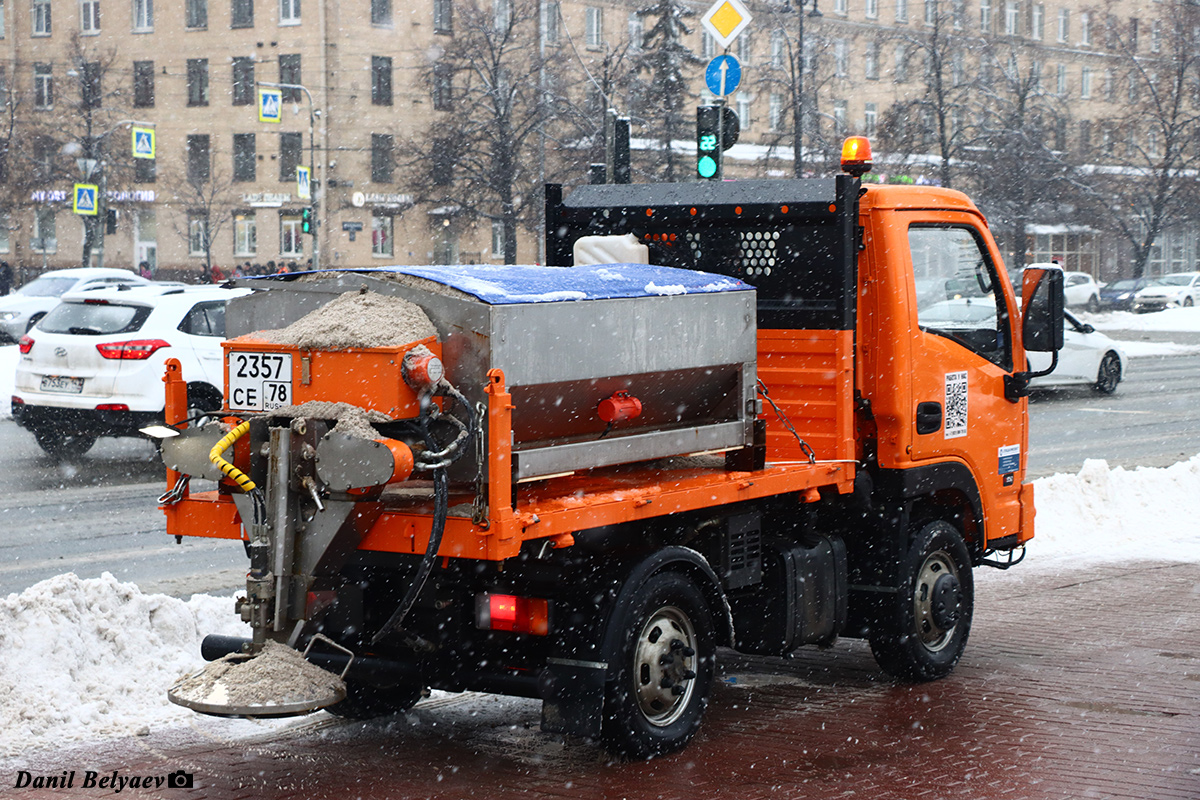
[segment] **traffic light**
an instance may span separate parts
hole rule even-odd
[[[697,160],[696,169],[699,179],[720,180],[722,171],[722,149],[720,145],[720,127],[723,121],[722,106],[697,106]]]
[[[307,207],[302,209],[301,220],[301,229],[303,233],[308,234],[313,233],[313,224],[312,207]]]

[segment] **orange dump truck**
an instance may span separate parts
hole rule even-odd
[[[268,700],[236,701],[222,692],[172,698],[207,714],[300,714],[319,708],[361,718],[407,709],[429,689],[487,691],[542,699],[544,729],[603,741],[614,752],[640,757],[682,748],[697,731],[710,693],[718,647],[776,656],[841,636],[867,638],[882,670],[904,679],[929,680],[948,675],[964,652],[973,612],[972,568],[1015,564],[1033,533],[1033,486],[1023,483],[1028,437],[1026,350],[1061,347],[1061,272],[1026,270],[1022,302],[1014,292],[984,218],[964,194],[936,188],[863,185],[861,163],[837,178],[660,185],[547,187],[547,267],[400,267],[248,281],[257,291],[228,305],[226,401],[219,414],[192,417],[177,364],[166,374],[168,422],[178,435],[163,441],[169,486],[163,502],[170,534],[242,540],[251,559],[246,594],[237,607],[254,632],[250,640],[208,637],[204,656],[251,659],[273,641],[303,651],[308,661],[342,675],[345,688],[311,697],[285,684]],[[363,291],[416,305],[434,329],[403,344],[371,338],[337,345],[272,339],[268,334]],[[342,423],[348,407],[363,424]]]

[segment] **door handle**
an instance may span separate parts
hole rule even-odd
[[[934,433],[941,430],[943,417],[941,404],[937,402],[920,402],[917,407],[916,414],[916,429],[918,434],[922,435]]]

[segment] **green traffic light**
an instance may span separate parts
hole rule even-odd
[[[717,171],[717,165],[716,161],[712,156],[704,155],[699,158],[697,164],[697,172],[700,177],[705,178],[710,178],[714,177]]]

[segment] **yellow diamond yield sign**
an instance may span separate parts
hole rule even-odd
[[[714,4],[706,13],[701,20],[703,25],[709,32],[722,48],[728,48],[734,40],[748,25],[752,18],[748,9],[738,0],[717,0]]]

